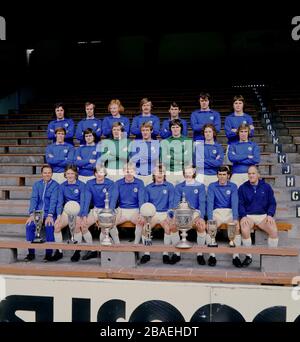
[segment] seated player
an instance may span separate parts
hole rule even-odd
[[[177,119],[181,121],[182,125],[182,135],[186,137],[188,136],[188,126],[186,120],[180,118],[179,115],[181,111],[180,107],[176,102],[172,102],[170,105],[169,111],[170,115],[170,118],[163,121],[161,130],[160,131],[160,135],[162,139],[164,139],[169,138],[172,134],[170,129],[170,125],[169,125],[171,121]]]

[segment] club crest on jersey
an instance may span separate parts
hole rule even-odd
[[[246,122],[244,119],[243,124],[247,124],[247,120]]]
[[[218,152],[216,150],[212,150],[212,153],[215,154]]]
[[[252,147],[250,145],[248,148],[249,151],[252,151]]]
[[[94,125],[92,126],[97,127],[97,124],[95,123],[92,124]]]
[[[74,189],[74,193],[77,194],[79,193],[79,190],[78,189]]]
[[[102,193],[106,193],[107,191],[105,187],[102,191],[104,192]]]
[[[167,194],[167,190],[165,188],[163,191],[163,194]]]
[[[226,190],[226,194],[229,195],[231,194],[231,191],[230,190]]]
[[[96,155],[96,151],[93,151],[92,154],[95,155]]]
[[[138,188],[135,187],[133,190],[136,194],[138,192]]]
[[[198,189],[194,189],[194,193],[197,194],[198,194]]]
[[[64,153],[68,153],[68,149],[64,149]]]
[[[68,123],[65,123],[64,126],[67,127],[69,126]]]
[[[213,120],[215,118],[212,116],[210,116],[210,120]]]

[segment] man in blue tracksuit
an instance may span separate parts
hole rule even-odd
[[[43,210],[44,220],[46,235],[46,242],[54,242],[54,221],[56,218],[56,210],[58,193],[59,185],[56,181],[51,179],[52,175],[52,169],[50,165],[44,165],[41,170],[42,174],[42,179],[34,183],[32,190],[32,194],[30,202],[29,215],[30,215],[26,223],[26,241],[34,241],[36,228],[34,221],[34,210]],[[24,260],[29,261],[35,259],[35,253],[34,249],[29,249],[29,253]],[[52,250],[46,249],[46,253],[44,259],[46,261],[50,261],[52,254]]]
[[[136,173],[137,177],[143,181],[145,186],[151,183],[152,179],[152,175],[154,167],[159,160],[159,153],[160,149],[159,140],[151,140],[151,135],[153,131],[152,125],[148,122],[144,122],[141,126],[141,132],[143,139],[136,139],[132,141],[129,145],[129,161],[135,164],[136,168]]]
[[[108,193],[109,198],[110,208],[113,209],[111,205],[113,199],[115,188],[114,182],[107,177],[107,172],[104,166],[98,164],[94,169],[95,178],[90,180],[86,184],[86,190],[85,203],[84,216],[87,216],[87,229],[93,225],[97,222],[99,210],[105,207],[105,203],[106,193]],[[82,258],[82,260],[86,260],[97,257],[97,251],[88,251]],[[119,243],[118,233],[115,228],[110,230],[110,234],[112,237],[115,243]],[[100,236],[100,242],[104,239],[104,235],[101,231]],[[90,206],[93,209],[89,210]]]
[[[48,125],[47,132],[47,137],[55,143],[56,141],[55,130],[59,127],[63,127],[66,131],[65,142],[70,143],[68,144],[74,145],[73,140],[74,132],[75,128],[74,121],[71,119],[65,118],[65,108],[64,104],[58,102],[55,106],[55,111],[56,119],[51,121]]]
[[[130,131],[130,120],[125,116],[124,116],[120,114],[124,112],[124,108],[121,103],[119,99],[115,99],[111,100],[108,106],[108,110],[111,114],[112,115],[105,116],[102,123],[102,134],[107,138],[113,138],[112,132],[112,128],[114,123],[118,122],[122,125],[123,129],[124,135],[125,136],[129,137]]]
[[[62,235],[61,230],[68,225],[68,216],[64,209],[64,205],[69,201],[76,201],[80,206],[80,211],[77,216],[75,229],[74,236],[75,242],[82,243],[82,236],[88,244],[92,244],[92,237],[87,227],[86,222],[86,218],[84,210],[85,208],[85,184],[78,180],[78,173],[76,165],[68,165],[65,170],[65,175],[66,181],[60,185],[57,206],[57,218],[54,226],[55,230],[54,234],[55,242],[62,243]],[[62,250],[57,249],[52,259],[54,261],[60,260],[63,256]],[[71,256],[71,261],[76,262],[80,259],[80,251],[76,250],[72,257]]]
[[[73,163],[75,150],[74,146],[68,143],[64,142],[66,131],[63,127],[58,127],[55,131],[56,138],[56,142],[46,147],[46,162],[51,166],[53,170],[53,174],[52,179],[55,180],[60,184],[65,181],[64,172],[66,166]]]
[[[191,208],[195,209],[192,225],[196,228],[197,232],[197,244],[201,246],[205,246],[206,236],[206,225],[204,219],[206,212],[206,195],[205,186],[195,180],[196,175],[196,171],[194,167],[190,165],[185,167],[183,172],[185,180],[175,186],[174,207],[175,209],[182,199],[184,193],[187,202]],[[205,260],[202,253],[197,253],[197,260],[200,265],[205,265]],[[175,222],[173,219],[173,223]]]
[[[80,145],[85,145],[86,143],[84,135],[84,131],[89,128],[90,129],[95,133],[95,142],[99,142],[102,132],[102,124],[100,119],[96,119],[94,115],[95,109],[95,104],[91,102],[86,102],[85,105],[86,118],[78,122],[75,135],[76,139],[80,142]]]
[[[248,180],[248,170],[249,166],[253,165],[257,165],[260,161],[260,149],[258,145],[254,142],[248,140],[250,126],[246,124],[242,124],[238,129],[239,141],[235,143],[229,145],[228,156],[229,160],[233,163],[232,169],[232,173],[231,182],[232,182],[239,186]]]
[[[206,124],[213,124],[217,132],[219,132],[221,128],[221,120],[220,113],[210,109],[209,105],[211,99],[209,94],[201,92],[199,97],[200,109],[193,111],[191,115],[191,126],[193,130],[193,141],[200,140],[204,140],[203,131],[203,126]]]
[[[173,135],[172,134],[170,127],[170,122],[176,119],[181,121],[182,125],[182,130],[181,134],[186,137],[188,136],[188,125],[186,120],[180,118],[179,115],[181,111],[180,107],[176,102],[172,102],[170,105],[169,111],[170,115],[170,118],[163,121],[162,126],[160,131],[160,135],[162,139],[166,139]]]
[[[81,146],[76,150],[74,158],[74,163],[78,168],[79,180],[85,183],[89,180],[94,178],[94,169],[100,156],[100,152],[97,152],[97,146],[95,143],[96,134],[89,128],[84,131],[84,135],[86,144]]]
[[[239,212],[242,235],[242,241],[244,246],[249,247],[251,246],[251,239],[250,234],[251,230],[255,225],[264,231],[268,234],[268,247],[278,247],[278,235],[276,223],[273,217],[274,217],[276,210],[276,201],[272,187],[263,180],[259,179],[259,172],[256,166],[250,166],[248,170],[248,176],[249,180],[240,186],[238,191],[239,199]],[[252,254],[247,254],[242,266],[246,267],[252,263]]]
[[[240,96],[235,96],[233,100],[233,104],[234,112],[226,117],[224,127],[226,136],[228,140],[228,144],[231,145],[231,144],[239,141],[238,128],[243,124],[247,124],[250,126],[250,130],[249,137],[253,137],[254,133],[254,131],[253,120],[251,116],[245,113],[244,112],[244,107],[245,101],[243,96],[239,95]]]
[[[202,183],[208,188],[209,184],[218,180],[217,176],[218,168],[223,164],[224,156],[224,151],[222,146],[216,142],[216,130],[213,124],[206,124],[203,128],[205,141],[197,141],[194,143],[195,149],[194,159],[194,163],[196,166],[197,173],[196,180]]]
[[[221,166],[218,170],[218,181],[212,183],[208,186],[207,197],[207,216],[208,220],[215,220],[218,228],[224,223],[230,223],[232,222],[236,224],[236,233],[234,241],[235,246],[241,246],[241,238],[238,220],[239,216],[238,211],[238,189],[236,185],[228,180],[229,171],[226,166]],[[232,262],[234,266],[241,267],[242,265],[240,260],[238,254],[233,254],[233,258]],[[208,263],[211,267],[216,265],[216,259],[214,254],[211,254]],[[211,242],[211,238],[207,233],[206,243],[209,245]]]
[[[136,139],[142,139],[141,130],[141,126],[144,122],[148,122],[152,125],[153,129],[152,135],[152,139],[156,139],[156,138],[160,131],[160,121],[158,117],[152,114],[151,115],[152,102],[147,98],[143,98],[140,103],[140,107],[142,112],[140,115],[135,116],[132,122],[131,129],[131,134],[135,135]]]

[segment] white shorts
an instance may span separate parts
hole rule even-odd
[[[78,179],[84,183],[88,183],[86,182],[88,181],[95,178],[95,176],[84,176],[80,175],[79,174]]]
[[[154,227],[156,224],[160,224],[162,221],[166,220],[168,216],[167,217],[167,212],[156,212],[155,216],[153,218],[152,216],[151,223]]]
[[[52,178],[54,180],[60,184],[61,184],[66,181],[66,178],[64,176],[64,172],[60,173],[53,173]]]
[[[255,224],[256,225],[260,224],[267,216],[267,214],[262,214],[260,215],[247,215],[247,217],[251,219]]]
[[[233,221],[232,210],[233,209],[227,208],[219,208],[214,210],[213,211],[213,218],[216,222],[217,220],[217,225],[218,227],[224,223],[228,223]]]
[[[88,215],[88,218],[93,217],[95,220],[96,222],[98,219],[98,212],[103,208],[95,208],[91,209]]]
[[[124,222],[128,221],[132,222],[132,217],[137,214],[139,214],[139,210],[138,208],[130,209],[118,208],[117,211],[117,216],[116,221],[119,221],[121,218]]]
[[[248,181],[248,173],[237,173],[233,174],[230,180],[231,182],[235,183],[238,187],[244,183],[244,182]]]

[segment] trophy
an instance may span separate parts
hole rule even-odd
[[[78,242],[74,239],[74,235],[76,224],[76,218],[80,211],[80,205],[75,201],[69,201],[65,204],[64,209],[64,210],[68,217],[68,224],[71,237],[67,242],[76,244]]]
[[[40,235],[43,223],[44,215],[44,214],[43,210],[35,210],[34,209],[33,214],[34,223],[36,227],[36,232],[34,240],[33,239],[32,243],[43,243],[44,241],[41,237]]]
[[[215,240],[217,232],[217,225],[215,220],[208,220],[207,231],[211,239],[211,241],[209,245],[208,243],[208,247],[218,247],[218,245]]]
[[[226,226],[228,226],[227,231],[228,237],[230,241],[229,244],[230,247],[235,247],[234,239],[235,239],[237,224],[235,222],[231,222]]]
[[[105,201],[105,206],[103,209],[99,209],[98,213],[97,214],[98,218],[97,225],[103,231],[104,235],[104,239],[100,242],[102,246],[103,245],[108,246],[112,245],[112,242],[110,237],[109,236],[109,231],[115,226],[116,216],[115,210],[109,208],[109,198],[108,191],[107,193],[106,191],[104,203]]]
[[[185,193],[183,193],[182,199],[177,208],[175,208],[174,213],[175,222],[178,229],[182,234],[181,235],[181,241],[175,246],[178,248],[190,248],[193,246],[187,240],[187,231],[191,229],[192,225],[193,217],[195,210],[190,207],[186,200]]]
[[[155,206],[151,203],[147,202],[148,203],[145,203],[141,206],[140,211],[141,217],[142,215],[146,222],[143,227],[142,232],[142,233],[144,237],[144,245],[148,246],[152,245],[151,225],[150,224],[152,217],[155,216],[156,212],[156,210]]]

